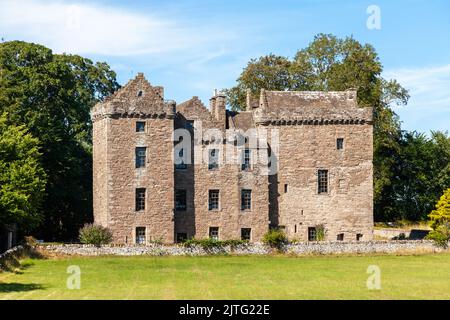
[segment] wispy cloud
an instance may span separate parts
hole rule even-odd
[[[419,129],[425,128],[435,130],[450,130],[450,64],[446,65],[427,68],[416,68],[391,70],[384,73],[384,77],[397,79],[401,85],[408,89],[411,97],[407,107],[400,107],[396,108],[396,112],[400,115],[400,118],[403,122],[406,129]]]
[[[212,46],[235,36],[231,30],[222,30],[218,32],[212,27],[200,30],[198,26],[192,25],[179,19],[175,20],[155,14],[134,12],[126,8],[110,7],[106,5],[79,3],[69,3],[56,1],[27,0],[23,1],[4,0],[0,2],[0,29],[7,39],[16,38],[42,43],[58,52],[66,52],[84,54],[93,54],[115,56],[124,56],[167,53],[184,50],[189,50],[199,46]]]

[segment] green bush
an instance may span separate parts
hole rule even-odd
[[[324,241],[326,238],[326,234],[327,232],[324,225],[322,224],[318,224],[320,225],[316,225],[316,241]]]
[[[262,240],[264,244],[268,245],[272,247],[280,248],[282,245],[287,243],[288,241],[284,231],[283,231],[279,229],[271,229],[265,234],[264,235]]]
[[[426,236],[426,239],[433,240],[437,246],[444,248],[444,249],[447,248],[450,240],[450,224],[448,223],[444,223],[440,225],[439,225]]]
[[[79,230],[79,238],[82,244],[92,244],[98,246],[108,244],[112,241],[112,235],[111,231],[107,228],[99,225],[91,224],[86,224]]]
[[[204,249],[221,248],[228,246],[232,247],[236,247],[236,246],[248,243],[248,241],[244,240],[225,240],[223,241],[206,238],[207,239],[190,239],[183,242],[183,245],[186,247],[200,246]]]

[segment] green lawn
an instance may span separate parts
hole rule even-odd
[[[211,257],[93,257],[85,258],[75,257],[60,259],[38,260],[24,260],[22,269],[14,273],[8,272],[0,273],[0,299],[450,299],[450,253],[442,254],[411,256],[353,256],[339,257],[333,256],[311,257],[260,256],[254,257],[219,256]],[[369,276],[366,272],[369,265],[378,265],[381,270],[381,290],[367,290],[366,281]],[[67,268],[71,265],[78,265],[81,270],[81,288],[77,290],[67,290]]]

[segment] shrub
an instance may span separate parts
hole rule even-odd
[[[316,229],[316,241],[324,241],[326,238],[326,234],[327,232],[324,225],[322,224],[320,224],[315,227]]]
[[[271,229],[264,235],[262,241],[263,243],[272,247],[280,248],[282,245],[287,243],[287,238],[283,230],[277,229]]]
[[[444,249],[448,247],[448,244],[450,240],[450,223],[444,223],[440,225],[439,225],[426,236],[426,239],[433,240],[437,246],[444,248]]]
[[[432,231],[427,235],[427,239],[431,239],[439,246],[446,248],[448,247],[448,243],[450,240],[450,188],[446,189],[436,205],[436,209],[429,214],[429,218],[431,219],[433,231]]]
[[[186,247],[200,246],[204,249],[221,248],[228,246],[232,247],[232,248],[237,246],[240,245],[248,243],[248,241],[244,240],[225,240],[223,241],[208,238],[204,239],[190,239],[183,242],[183,245]]]
[[[79,230],[79,238],[82,244],[92,244],[98,246],[108,244],[112,241],[112,235],[111,231],[107,228],[99,225],[91,224],[86,224]]]

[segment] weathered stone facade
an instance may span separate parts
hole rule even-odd
[[[258,242],[270,227],[283,227],[289,238],[303,241],[316,239],[320,224],[326,229],[325,240],[371,240],[373,235],[373,205],[372,156],[373,152],[372,109],[357,107],[355,91],[331,92],[291,92],[261,91],[259,99],[248,95],[246,111],[238,113],[226,110],[225,96],[218,92],[211,98],[209,111],[196,96],[178,105],[172,101],[164,101],[163,88],[151,86],[141,73],[109,98],[92,109],[93,129],[94,193],[94,210],[95,222],[109,227],[114,235],[114,242],[127,244],[146,243],[157,240],[169,243],[191,237],[202,238],[213,236],[222,240],[249,237],[251,241]],[[218,166],[210,166],[209,157],[212,149],[216,150]],[[254,140],[251,131],[258,133]]]

